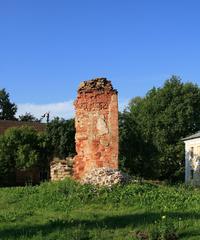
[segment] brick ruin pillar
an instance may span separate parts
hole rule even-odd
[[[76,150],[77,154],[74,159],[73,174],[76,179],[81,179],[84,175],[87,172],[93,168],[107,167],[117,169],[118,167],[118,139],[119,141],[118,132],[118,98],[117,91],[112,86],[111,82],[104,78],[98,78],[96,79],[82,82],[79,87],[77,98],[74,103],[76,112],[75,120],[76,134],[75,138],[76,142]]]

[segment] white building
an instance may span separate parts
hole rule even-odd
[[[185,181],[187,184],[200,185],[200,131],[196,133],[181,140],[183,140],[185,144]]]

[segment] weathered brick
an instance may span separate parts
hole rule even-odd
[[[77,99],[74,103],[76,111],[75,123],[76,129],[76,150],[77,154],[74,159],[73,173],[75,178],[80,179],[89,171],[93,168],[100,167],[105,167],[118,168],[118,143],[119,139],[118,134],[118,100],[117,91],[112,86],[111,82],[104,78],[99,78],[93,80],[82,82],[79,87]]]

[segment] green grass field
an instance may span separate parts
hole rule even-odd
[[[147,183],[132,183],[125,186],[116,186],[111,189],[103,188],[99,189],[91,186],[83,186],[71,180],[68,180],[57,183],[44,183],[39,186],[32,187],[0,188],[0,240],[22,239],[41,240],[66,240],[109,239],[123,240],[138,239],[144,239],[146,235],[149,237],[145,239],[165,239],[162,233],[168,231],[173,231],[178,235],[178,239],[196,240],[200,239],[200,190],[191,187],[177,186],[160,186]],[[156,237],[156,234],[160,234],[160,238]]]

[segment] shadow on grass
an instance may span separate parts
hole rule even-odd
[[[200,230],[188,230],[186,231],[182,232],[184,233],[179,234],[180,239],[183,238],[187,239],[193,237],[193,240],[195,236],[195,239],[200,239]]]
[[[157,220],[161,219],[161,213],[142,213],[140,214],[122,215],[116,216],[112,216],[99,220],[100,219],[94,220],[75,220],[71,221],[58,219],[52,220],[45,224],[41,225],[37,224],[33,225],[27,225],[12,227],[2,230],[0,230],[0,240],[11,239],[17,239],[24,236],[29,237],[33,237],[39,233],[43,236],[47,236],[53,232],[72,231],[78,228],[81,230],[79,234],[82,234],[81,231],[87,232],[92,229],[92,230],[106,228],[104,229],[111,230],[123,228],[130,226],[134,229],[134,228],[139,227],[144,225],[153,224]],[[187,220],[191,219],[200,220],[200,214],[191,212],[186,213],[176,212],[167,213],[167,215],[175,219],[181,218],[182,220],[186,219]],[[185,237],[200,236],[200,232],[194,232],[186,231],[180,235],[181,237]],[[88,239],[83,236],[79,239]]]

